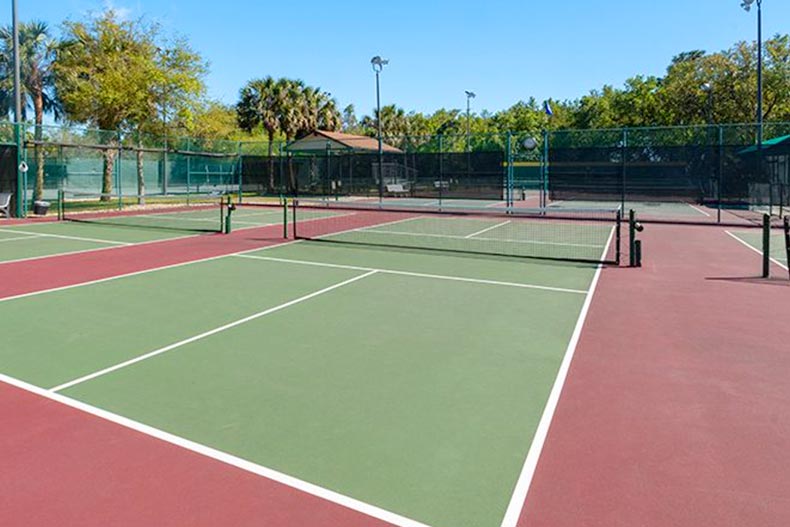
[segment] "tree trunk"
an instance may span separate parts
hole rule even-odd
[[[36,144],[34,150],[36,161],[36,178],[34,190],[34,200],[40,200],[43,198],[44,176],[44,151],[42,145],[39,144],[43,137],[43,95],[41,92],[33,93],[34,108],[35,112],[35,132],[34,136],[36,140]]]
[[[144,162],[144,155],[142,141],[139,134],[138,135],[136,158],[137,176],[137,185],[138,205],[145,205],[145,193]]]
[[[113,179],[115,168],[115,161],[117,150],[112,145],[104,150],[103,169],[102,192],[101,201],[110,201],[113,190]]]

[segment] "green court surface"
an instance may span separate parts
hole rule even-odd
[[[717,213],[716,209],[701,205],[682,202],[656,202],[626,201],[623,208],[625,213],[630,210],[634,210],[639,217],[671,220],[673,218],[689,220],[710,221],[714,220]],[[569,201],[556,201],[548,203],[550,208],[587,208],[620,207],[621,203],[617,201],[595,201],[571,200]]]
[[[389,511],[435,527],[495,527],[501,523],[595,275],[596,265],[508,259],[332,245],[307,241],[0,302],[0,319],[16,330],[6,332],[0,354],[3,373]]]
[[[26,259],[158,241],[207,234],[198,230],[208,225],[219,226],[219,208],[172,213],[165,212],[150,214],[109,216],[89,222],[55,221],[4,226],[0,221],[0,263]],[[233,214],[233,226],[234,230],[282,224],[282,209],[275,207],[241,207]]]
[[[788,264],[784,235],[775,230],[771,235],[770,242],[770,256],[773,261],[787,270]],[[763,242],[761,230],[756,229],[748,231],[730,231],[731,234],[758,252],[762,253]]]

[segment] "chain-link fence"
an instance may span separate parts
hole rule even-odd
[[[388,136],[381,139],[319,130],[293,141],[226,141],[92,130],[83,128],[22,125],[20,160],[27,162],[30,170],[19,179],[13,174],[16,154],[13,126],[0,127],[0,141],[4,145],[2,186],[21,180],[20,194],[26,211],[34,198],[54,199],[59,190],[77,194],[137,197],[180,194],[231,193],[243,196],[308,196],[338,199],[387,199],[406,198],[430,203],[457,200],[482,200],[493,206],[528,207],[611,207],[614,203],[624,210],[636,209],[643,220],[721,223],[755,221],[765,212],[781,218],[790,206],[790,123],[765,123],[763,145],[756,145],[757,126],[753,124],[419,136]]]

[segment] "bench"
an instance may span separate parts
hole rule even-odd
[[[10,209],[12,193],[0,193],[0,213],[4,214],[5,217],[10,217]]]
[[[386,191],[391,194],[401,194],[408,193],[408,190],[401,184],[387,184],[386,187]]]

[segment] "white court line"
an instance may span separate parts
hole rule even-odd
[[[192,343],[282,310],[368,277],[378,273],[373,270],[363,274],[284,303],[213,329],[150,352],[81,377],[61,384],[50,389],[53,392],[61,391],[127,367]]]
[[[262,247],[258,247],[241,251],[174,264],[152,268],[74,284],[25,293],[18,295],[0,298],[0,303],[34,296],[102,283],[119,279],[136,276],[159,271],[206,262],[243,254],[277,248],[307,241],[303,238]],[[21,259],[4,262],[0,261],[0,265],[7,263],[11,263],[39,259],[43,259],[58,256],[116,249],[121,247],[106,247],[98,249],[92,249],[34,257],[27,259]],[[178,239],[183,239],[201,235],[189,235],[187,236],[139,243],[134,245],[141,245],[171,241]],[[331,234],[335,235],[362,229],[358,228]],[[315,221],[327,218],[312,218],[299,221]],[[238,230],[249,230],[259,227],[246,227]],[[347,214],[339,217],[350,216],[355,214]],[[396,220],[400,222],[409,220]]]
[[[689,203],[686,203],[689,207],[698,212],[706,216],[707,217],[712,217],[710,216],[712,215],[696,206]]]
[[[82,287],[150,273],[216,260],[242,254],[266,250],[278,247],[282,247],[301,242],[303,240],[296,240],[263,247],[259,247],[242,251],[194,260],[132,272],[84,282],[26,293],[18,295],[0,298],[0,303],[30,297]],[[67,254],[72,254],[86,252],[92,252],[96,250],[86,250]],[[114,249],[114,247],[100,250]],[[162,241],[171,241],[169,240],[159,240]],[[45,257],[35,257],[38,258],[47,258]]]
[[[32,235],[28,235],[26,236],[18,237],[4,238],[0,238],[0,243],[14,241],[29,239],[33,239],[38,238],[38,236]]]
[[[432,279],[490,285],[530,289],[564,293],[579,294],[587,294],[587,291],[573,289],[522,283],[510,282],[442,275],[387,269],[356,266],[282,258],[258,256],[253,254],[233,255],[242,258],[285,263],[331,268],[365,271],[375,271],[382,274],[388,274]]]
[[[463,238],[469,239],[484,233],[488,232],[505,225],[506,225],[512,222],[508,220],[492,226],[491,226],[473,233],[466,236]]]
[[[528,494],[535,471],[569,371],[594,294],[596,290],[603,265],[598,265],[587,293],[571,338],[568,345],[531,444],[502,522],[500,527],[515,527],[517,523]],[[611,244],[615,229],[613,228],[600,259],[605,258]]]
[[[517,240],[505,238],[491,238],[479,237],[472,240],[512,243],[530,245],[550,245],[574,247],[600,248],[601,244],[585,244],[541,241],[533,240]],[[470,239],[465,236],[455,235],[447,235],[423,233],[419,233],[403,231],[376,230],[372,228],[368,228],[363,231],[376,234],[402,235],[420,237],[451,239],[465,240]]]
[[[26,231],[15,229],[12,230],[8,229],[0,229],[0,232],[18,233],[23,234],[28,234],[39,237],[47,237],[79,241],[83,241],[107,244],[124,245],[134,245],[130,242],[124,242],[91,238],[73,236],[52,234],[50,233],[43,233],[31,231]]]
[[[230,454],[190,440],[170,433],[60,394],[51,392],[31,384],[0,373],[0,381],[9,385],[52,401],[178,447],[267,479],[349,509],[400,527],[430,527],[425,524],[325,488]]]
[[[729,231],[725,231],[725,233],[740,243],[744,246],[748,248],[762,257],[764,252],[753,246],[747,242],[743,240],[733,233]],[[769,256],[769,260],[776,265],[785,270],[788,270],[788,266],[783,263],[777,259]]]

